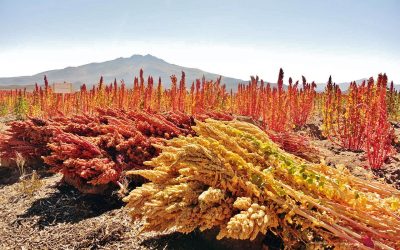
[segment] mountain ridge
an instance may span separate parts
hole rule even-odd
[[[151,75],[157,79],[161,77],[164,87],[170,87],[170,76],[175,75],[179,78],[183,70],[186,76],[186,83],[190,84],[194,81],[203,77],[203,74],[207,80],[216,80],[220,75],[218,74],[207,72],[200,69],[187,67],[169,63],[162,59],[156,57],[149,54],[145,55],[139,55],[135,54],[130,57],[120,57],[115,59],[102,62],[94,62],[77,66],[71,66],[60,69],[56,69],[45,71],[29,76],[6,77],[0,78],[0,88],[4,89],[21,88],[26,87],[32,89],[35,83],[43,84],[44,75],[46,75],[50,83],[57,82],[72,82],[75,88],[84,83],[90,86],[98,83],[102,75],[105,83],[114,81],[114,79],[123,80],[128,87],[133,85],[133,78],[139,74],[140,69],[143,69],[145,78]],[[235,88],[238,83],[245,82],[244,80],[221,75],[222,83],[226,85],[227,89]]]
[[[29,76],[29,75],[13,77],[0,77],[0,89],[16,89],[27,88],[27,90],[32,90],[36,83],[43,86],[43,79],[45,74],[50,83],[57,82],[71,82],[76,90],[84,83],[89,86],[97,84],[102,75],[105,83],[109,83],[114,81],[114,79],[123,80],[128,87],[132,87],[134,77],[138,76],[140,69],[143,69],[145,78],[150,75],[154,77],[156,82],[160,76],[164,86],[168,88],[170,85],[170,75],[176,75],[179,79],[182,71],[185,72],[187,86],[204,75],[209,80],[215,80],[220,76],[219,74],[207,72],[197,68],[186,67],[171,63],[150,54],[142,55],[135,54],[129,57],[119,57],[114,59],[101,62],[93,62],[77,66],[69,66],[64,68],[48,70]],[[239,83],[246,83],[249,81],[221,75],[223,84],[226,84],[227,90],[231,89],[236,90]],[[317,92],[323,92],[327,83],[318,83],[316,88]],[[337,83],[342,90],[346,91],[351,82]],[[368,78],[363,78],[355,81],[359,84]],[[400,90],[400,85],[395,85],[396,89]],[[271,86],[276,86],[276,83],[270,82]]]

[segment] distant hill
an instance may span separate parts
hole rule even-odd
[[[187,86],[204,75],[206,79],[213,80],[217,79],[220,75],[203,71],[199,69],[185,67],[169,63],[161,59],[151,55],[134,55],[128,58],[118,58],[113,60],[97,63],[92,63],[75,67],[70,67],[42,72],[31,76],[27,76],[0,78],[0,89],[11,89],[27,87],[27,89],[32,89],[35,83],[42,85],[44,75],[46,75],[50,83],[57,82],[70,82],[74,84],[75,88],[84,83],[88,85],[97,84],[102,75],[105,83],[111,83],[115,77],[118,81],[123,79],[128,86],[132,86],[134,76],[138,76],[141,68],[143,69],[146,80],[149,75],[153,76],[154,80],[158,82],[158,77],[161,77],[164,86],[169,88],[170,82],[170,76],[175,74],[179,79],[183,70],[186,75],[186,80]],[[222,83],[226,84],[228,89],[232,88],[236,89],[238,83],[245,82],[243,80],[230,77],[222,76]]]

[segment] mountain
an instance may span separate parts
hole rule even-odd
[[[115,77],[118,80],[124,80],[127,86],[132,86],[134,76],[138,76],[140,69],[143,69],[145,80],[150,74],[157,83],[160,76],[164,86],[169,88],[170,82],[170,76],[174,74],[180,79],[182,70],[186,76],[186,82],[187,86],[204,75],[206,79],[213,80],[217,79],[220,75],[203,71],[199,69],[185,67],[169,63],[159,58],[148,54],[144,56],[140,55],[134,55],[128,58],[118,58],[113,60],[97,63],[92,63],[75,67],[69,67],[62,69],[52,70],[39,73],[31,76],[27,76],[0,78],[0,89],[11,89],[27,87],[27,89],[32,89],[35,83],[42,85],[44,75],[46,75],[50,84],[54,82],[72,82],[76,90],[83,83],[89,85],[97,84],[102,75],[105,83],[113,82]],[[243,80],[222,76],[222,83],[226,84],[228,90],[233,87],[235,89],[238,83],[244,82]]]
[[[42,72],[31,76],[10,77],[0,78],[0,89],[13,89],[26,88],[31,91],[36,83],[43,86],[43,79],[46,74],[50,84],[57,82],[72,82],[76,91],[83,82],[89,86],[98,83],[100,76],[103,76],[104,82],[107,83],[113,82],[115,77],[118,81],[123,79],[129,88],[132,86],[134,76],[138,76],[140,69],[143,69],[145,78],[150,75],[152,75],[156,83],[161,76],[164,87],[170,87],[170,76],[174,74],[180,79],[182,70],[186,75],[186,83],[188,87],[196,79],[202,78],[203,74],[209,80],[216,80],[220,75],[203,71],[199,69],[185,67],[169,63],[149,54],[144,56],[140,55],[134,55],[128,58],[119,58],[112,60],[103,62],[87,64],[75,67],[70,67]],[[226,84],[228,90],[232,88],[236,90],[238,83],[249,82],[239,79],[222,76],[222,83]],[[342,91],[346,91],[351,83],[349,82],[338,83]],[[321,83],[317,85],[317,92],[323,92],[327,83]],[[367,79],[365,78],[356,81],[358,84]],[[400,90],[400,85],[395,85],[396,89]],[[277,85],[275,83],[271,83],[272,87]]]

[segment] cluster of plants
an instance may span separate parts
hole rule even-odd
[[[308,162],[285,152],[270,140],[266,133],[259,128],[246,122],[230,121],[217,121],[209,119],[204,122],[197,122],[194,130],[197,136],[191,137],[179,137],[166,141],[164,145],[156,146],[163,151],[160,155],[144,163],[152,169],[132,170],[128,174],[145,177],[149,182],[135,189],[124,199],[133,219],[144,220],[142,231],[163,231],[174,229],[187,234],[198,228],[202,230],[213,228],[219,228],[218,240],[225,237],[237,239],[254,239],[260,234],[265,234],[269,229],[284,240],[286,246],[298,246],[303,243],[312,242],[320,242],[322,246],[327,247],[345,242],[358,249],[398,249],[400,245],[400,192],[392,187],[370,180],[365,180],[355,177],[342,166],[332,167]]]
[[[332,82],[330,77],[325,91],[323,107],[322,111],[323,115],[323,130],[326,136],[334,142],[346,149],[356,151],[365,151],[371,168],[380,168],[393,150],[392,143],[394,136],[392,127],[389,121],[389,114],[393,114],[396,109],[396,94],[393,90],[393,83],[389,92],[387,89],[387,76],[380,74],[376,82],[372,77],[368,81],[364,81],[359,85],[352,81],[346,94],[343,94],[339,87]]]
[[[10,159],[14,158],[19,154],[31,162],[40,162],[42,158],[44,163],[50,167],[52,171],[62,173],[66,181],[84,192],[92,193],[97,192],[102,192],[113,184],[117,184],[120,180],[124,171],[135,168],[143,168],[143,162],[157,155],[159,151],[154,145],[176,136],[194,134],[191,127],[194,123],[194,119],[203,120],[210,117],[218,119],[232,120],[232,115],[216,112],[204,113],[200,115],[190,116],[178,111],[160,114],[146,111],[133,111],[129,112],[121,110],[98,109],[96,114],[87,115],[60,116],[49,119],[31,118],[25,121],[11,121],[7,136],[3,137],[0,145],[1,157]]]
[[[195,124],[195,120],[203,121],[208,118],[212,118],[220,120],[233,120],[233,115],[216,111],[192,115],[188,115],[178,111],[173,112],[159,113],[144,111],[131,111],[104,109],[98,109],[95,114],[64,116],[58,116],[50,119],[38,118],[30,118],[23,121],[16,121],[9,123],[10,128],[5,133],[1,134],[0,155],[3,159],[16,159],[20,155],[32,165],[36,164],[49,166],[52,171],[63,173],[65,181],[86,193],[100,193],[107,189],[116,186],[111,184],[116,184],[124,178],[123,172],[130,169],[143,168],[143,162],[150,159],[160,153],[153,145],[163,143],[163,139],[169,139],[181,135],[195,135],[191,127]],[[304,158],[319,161],[318,152],[305,137],[290,133],[280,133],[268,131],[269,135],[274,142],[287,151]]]
[[[12,114],[18,119],[24,119],[27,117],[29,110],[29,104],[26,90],[22,90],[20,89],[18,90],[11,90],[3,91],[5,90],[0,90],[0,117],[2,116],[6,116],[10,114]]]
[[[254,119],[262,121],[265,127],[274,131],[281,132],[304,126],[310,117],[314,106],[314,100],[316,95],[315,86],[315,82],[307,83],[306,78],[302,76],[302,88],[299,87],[299,82],[294,83],[290,77],[288,86],[285,90],[283,81],[284,73],[280,68],[278,80],[275,87],[271,87],[270,83],[265,84],[262,79],[259,86],[258,84],[259,80],[258,77],[252,77],[249,85],[239,84],[237,93],[234,98],[235,100],[237,114],[250,116]]]
[[[46,76],[44,78],[44,86],[40,86],[36,83],[32,92],[24,90],[6,91],[0,91],[0,111],[2,115],[13,113],[18,116],[21,114],[25,117],[26,115],[45,118],[49,118],[61,115],[95,113],[98,108],[113,108],[129,110],[145,110],[155,112],[159,112],[178,111],[193,114],[199,114],[215,110],[224,111],[228,111],[228,105],[230,96],[226,91],[226,86],[221,84],[221,77],[215,81],[202,78],[191,84],[190,90],[186,89],[185,74],[183,71],[178,84],[178,79],[175,75],[171,76],[171,85],[170,89],[164,89],[160,77],[157,86],[154,85],[153,77],[149,76],[145,82],[143,70],[140,70],[139,78],[135,76],[132,88],[128,88],[123,80],[118,84],[116,78],[113,83],[105,84],[102,76],[98,83],[89,88],[84,84],[75,93],[61,94],[55,93],[50,85]]]

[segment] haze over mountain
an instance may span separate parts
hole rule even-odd
[[[199,69],[185,67],[169,63],[149,54],[144,56],[140,55],[134,55],[128,58],[118,58],[113,60],[97,63],[92,63],[74,67],[70,67],[42,72],[31,76],[27,76],[0,78],[0,88],[7,88],[11,89],[25,87],[32,88],[36,82],[42,86],[44,75],[46,75],[50,83],[57,82],[70,82],[74,84],[75,89],[83,83],[90,85],[97,84],[102,75],[105,83],[114,82],[114,77],[118,81],[123,79],[128,87],[132,85],[134,76],[138,76],[140,69],[143,69],[146,80],[149,75],[153,76],[154,80],[158,82],[158,77],[161,77],[164,87],[170,87],[170,76],[174,74],[180,79],[182,70],[185,72],[187,86],[204,75],[206,79],[215,80],[220,76],[217,74],[206,72]],[[222,76],[222,83],[226,84],[227,89],[236,88],[237,84],[244,81],[240,79]]]
[[[51,70],[43,72],[30,76],[8,77],[0,78],[0,89],[9,89],[26,88],[31,91],[36,83],[43,86],[43,79],[46,74],[50,84],[57,82],[72,82],[75,90],[78,90],[80,85],[84,83],[90,86],[97,83],[102,75],[105,83],[113,82],[115,77],[118,81],[123,79],[128,87],[132,87],[134,76],[138,76],[140,69],[143,69],[146,80],[149,75],[153,76],[154,80],[158,82],[158,77],[161,77],[164,86],[168,88],[170,85],[170,76],[174,74],[180,79],[182,70],[185,72],[187,86],[204,75],[209,80],[216,80],[220,75],[218,74],[206,72],[196,68],[190,68],[169,63],[149,54],[147,55],[134,55],[128,58],[121,57],[113,60],[95,63],[91,63],[75,67],[69,67],[62,69]],[[231,89],[236,90],[238,83],[248,82],[248,80],[237,79],[232,77],[222,76],[222,83],[226,84],[227,90]],[[317,92],[323,92],[327,83],[319,83],[316,88]],[[344,91],[349,87],[350,82],[338,83],[339,87]],[[359,84],[368,78],[364,78],[355,81]],[[400,89],[400,85],[396,85],[396,89]],[[275,83],[271,83],[271,86],[276,86]]]

